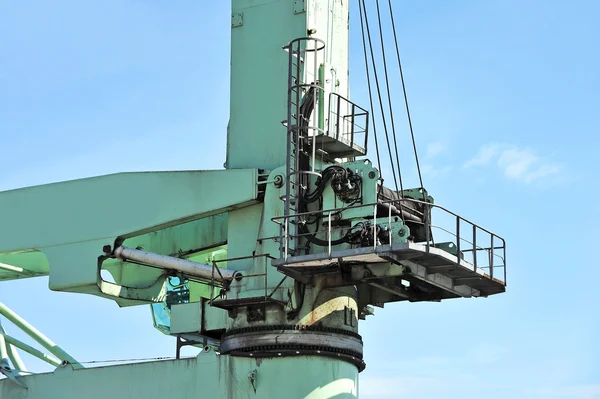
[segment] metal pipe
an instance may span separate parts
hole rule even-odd
[[[191,261],[184,259],[162,255],[150,252],[119,246],[114,252],[115,257],[125,260],[132,260],[141,263],[165,269],[175,270],[189,275],[207,279],[212,279],[212,266]],[[242,277],[241,272],[225,269],[218,269],[222,276],[223,280],[230,281],[234,279],[238,279]]]
[[[477,248],[476,244],[477,236],[477,229],[475,225],[472,226],[473,234],[473,238],[472,242],[473,246],[473,264],[476,269],[477,267],[477,252],[476,248]]]
[[[61,348],[13,311],[4,304],[0,302],[0,313],[45,348],[55,356],[72,364],[74,369],[83,368],[77,361]],[[16,346],[26,351],[28,351],[15,343],[11,342]],[[10,343],[9,336],[5,336]]]
[[[372,225],[373,231],[373,248],[374,252],[376,250],[377,242],[377,235],[376,237],[377,229],[376,221],[377,217],[377,208],[375,205],[373,213],[373,227]]]
[[[6,342],[3,335],[0,334],[0,360],[3,360],[8,359],[8,355]]]
[[[35,273],[29,270],[19,267],[3,263],[0,262],[0,269],[3,270],[16,273],[28,275],[35,275]]]
[[[456,254],[457,260],[457,264],[459,264],[460,266],[461,260],[461,247],[460,228],[460,219],[457,215],[456,220],[456,237],[457,243],[456,241],[457,252],[457,256]]]
[[[28,370],[27,369],[18,352],[16,347],[12,344],[8,344],[7,346],[7,350],[8,356],[15,369],[26,372]]]
[[[332,234],[331,227],[331,211],[328,216],[328,255],[331,256],[332,249],[331,240],[331,232]]]
[[[401,211],[395,206],[390,203],[384,202],[379,202],[379,200],[377,206],[380,206],[386,210],[390,211],[396,215],[398,215],[402,214],[404,220],[412,221],[415,222],[420,223],[424,222],[421,219],[414,215],[404,210]]]
[[[389,241],[389,245],[392,245],[393,235],[391,221],[391,207],[389,208],[388,219],[388,227]]]
[[[494,265],[494,237],[495,236],[491,235],[491,241],[489,261],[490,271],[490,277],[493,278],[494,276],[494,271],[493,273]]]
[[[8,357],[10,360],[14,368],[20,371],[28,371],[18,352],[16,348],[13,345],[9,344],[6,347]],[[6,335],[6,331],[0,323],[0,334]]]
[[[2,337],[4,339],[11,344],[36,357],[56,367],[60,366],[61,362],[60,360],[52,356],[46,354],[20,341],[13,337],[4,334],[0,334]],[[82,368],[77,362],[73,363],[72,362],[73,368],[77,368],[75,366],[79,366],[78,368]]]
[[[319,90],[318,97],[319,106],[318,111],[318,122],[319,134],[323,134],[325,132],[324,121],[325,120],[324,115],[325,108],[324,103],[324,91],[325,79],[324,64],[320,64],[318,74],[318,79],[323,89]]]

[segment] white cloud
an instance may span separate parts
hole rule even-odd
[[[527,176],[531,173],[531,171],[541,160],[529,150],[522,150],[515,148],[509,148],[501,152],[498,159],[498,166],[503,170],[506,177],[510,179],[517,180],[523,179],[528,180]]]
[[[489,165],[495,162],[507,179],[527,184],[540,181],[559,176],[562,169],[562,165],[537,155],[531,148],[519,148],[515,146],[502,145],[498,144],[490,144],[480,148],[478,154],[464,164],[464,168],[470,168],[476,166],[484,166]]]
[[[429,177],[433,179],[439,178],[443,178],[449,176],[452,171],[452,167],[448,165],[444,166],[436,166],[432,164],[426,164],[428,163],[422,165],[421,169],[424,176]]]
[[[431,159],[439,155],[444,152],[446,148],[444,144],[438,141],[433,141],[435,142],[430,142],[427,147],[426,155],[426,159]]]
[[[481,147],[476,157],[471,159],[464,164],[465,168],[476,166],[481,166],[489,164],[497,155],[499,151],[499,145],[495,144],[491,144],[486,146]]]

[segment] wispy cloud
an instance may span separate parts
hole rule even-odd
[[[498,144],[491,144],[481,147],[476,157],[471,159],[464,164],[465,167],[469,167],[485,165],[489,164],[498,154],[500,149]]]
[[[427,147],[426,155],[426,159],[431,159],[436,157],[441,154],[446,150],[446,147],[442,142],[436,141],[432,142],[430,142]]]
[[[448,177],[451,173],[453,169],[451,165],[441,166],[436,166],[432,164],[427,163],[422,165],[422,172],[424,176],[434,179],[439,178],[443,178]]]
[[[558,177],[562,171],[563,166],[546,158],[537,155],[534,150],[527,148],[520,148],[516,146],[497,144],[489,144],[480,148],[477,155],[464,164],[464,168],[469,168],[494,164],[501,170],[507,179],[527,184],[544,180],[551,178]]]

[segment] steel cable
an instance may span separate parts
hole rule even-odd
[[[384,131],[388,148],[388,152],[396,191],[399,191],[398,181],[397,180],[391,148],[383,104],[377,71],[370,32],[367,10],[364,0],[361,1],[364,15],[364,26],[366,29],[372,65],[373,65],[373,73],[381,112]],[[373,114],[373,124],[375,125],[374,111]],[[363,18],[361,13],[361,28]],[[364,42],[364,28],[363,30],[363,44]],[[366,54],[366,46],[364,46],[365,52]],[[373,111],[372,104],[371,106]]]
[[[363,48],[366,72],[367,82],[371,112],[371,116],[373,123],[373,131],[376,151],[377,163],[380,174],[380,178],[383,184],[383,179],[381,175],[382,172],[380,156],[377,134],[374,112],[373,100],[370,75],[369,71],[369,67],[365,37],[363,17],[363,14],[361,6],[361,0],[358,0],[359,11],[360,15],[361,28]]]
[[[426,198],[423,183],[421,171],[418,156],[415,137],[412,122],[407,95],[403,71],[397,38],[397,36],[391,0],[388,0],[388,4],[389,8],[395,46],[403,93],[405,104],[409,128],[411,135],[417,170],[420,184],[422,191],[424,201],[426,202]]]
[[[384,72],[388,103],[391,126],[394,145],[396,161],[397,162],[398,178],[400,186],[400,191],[402,198],[404,194],[402,175],[398,151],[398,147],[395,126],[393,109],[391,97],[391,93],[389,83],[389,79],[387,65],[387,59],[385,49],[381,19],[381,15],[380,10],[379,3],[380,2],[376,1],[377,16],[382,55]]]

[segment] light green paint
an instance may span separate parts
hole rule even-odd
[[[250,256],[256,248],[259,230],[263,213],[263,204],[257,204],[250,207],[229,212],[228,243],[228,258],[236,258]],[[255,266],[251,258],[246,260],[232,261],[228,263],[228,268],[236,270],[248,270]]]
[[[14,345],[8,344],[6,347],[7,354],[12,364],[12,367],[20,371],[27,371],[27,369],[21,358]],[[0,334],[4,336],[7,334],[5,329],[0,323]]]
[[[38,251],[30,251],[26,252],[20,252],[5,254],[0,254],[0,262],[8,265],[23,269],[23,272],[19,272],[1,269],[0,270],[0,280],[8,280],[33,277],[47,275],[49,271],[49,267],[47,259],[43,253]]]
[[[56,367],[60,365],[61,361],[55,357],[44,353],[41,351],[11,336],[0,334],[3,340],[4,340],[12,346],[16,347],[28,353],[33,356],[50,364]],[[14,366],[18,368],[17,364]]]
[[[255,167],[272,170],[286,164],[286,130],[281,123],[287,117],[288,53],[282,48],[294,39],[307,36],[308,29],[316,29],[315,37],[328,41],[326,61],[322,68],[323,76],[318,78],[328,83],[321,104],[324,118],[328,111],[327,99],[332,91],[348,97],[348,2],[340,0],[303,0],[301,6],[297,0],[232,0],[232,16],[242,15],[243,24],[231,28],[230,120],[228,127],[227,154],[226,167],[230,169]]]
[[[306,35],[306,13],[294,14],[294,1],[286,0],[232,0],[232,14],[243,13],[243,25],[231,29],[231,71],[230,94],[230,118],[228,132],[226,165],[228,169],[257,167],[271,170],[285,164],[286,131],[280,122],[286,118],[287,109],[288,54],[282,49],[289,41]]]
[[[230,171],[150,172],[117,174],[24,188],[0,193],[0,218],[5,226],[12,226],[10,230],[3,229],[0,238],[0,253],[43,248],[100,239],[108,240],[121,236],[126,237],[183,223],[252,202],[257,196],[257,171],[252,168]],[[214,189],[221,186],[233,188],[227,196],[215,195]],[[41,225],[56,228],[34,228]]]
[[[170,334],[202,333],[225,329],[228,325],[229,317],[226,310],[210,306],[207,300],[175,305],[171,306],[171,323]]]
[[[0,302],[0,314],[10,321],[16,326],[36,341],[51,353],[60,359],[74,364],[74,368],[81,368],[75,359],[25,320],[4,304]],[[24,349],[24,347],[32,348],[7,335],[4,335],[5,340],[11,344]],[[35,354],[35,352],[27,352]]]
[[[159,272],[135,265],[124,265],[119,271],[115,265],[107,267],[123,285],[104,282],[99,278],[99,265],[105,244],[112,246],[120,238],[172,253],[173,248],[197,245],[222,245],[226,232],[226,217],[216,216],[194,225],[193,221],[252,204],[258,196],[258,171],[253,169],[238,170],[129,173],[117,174],[19,189],[0,193],[0,219],[7,228],[0,230],[0,259],[7,264],[50,275],[50,288],[54,290],[88,293],[104,296],[118,296],[117,302],[122,306],[161,299],[163,290]],[[230,189],[226,196],[215,195],[214,188],[222,185]],[[0,278],[21,277],[14,272],[0,272]],[[145,238],[134,237],[148,234]]]
[[[166,333],[202,333],[215,329],[249,326],[244,307],[231,314],[207,305],[208,287],[203,284],[188,282],[191,303],[166,306],[167,284],[161,270],[105,258],[102,249],[106,245],[113,247],[123,242],[129,247],[196,260],[241,257],[269,254],[278,258],[280,244],[271,237],[279,235],[279,227],[271,219],[283,215],[282,189],[272,183],[260,185],[265,189],[263,201],[258,201],[258,168],[265,174],[270,172],[269,181],[282,174],[286,158],[286,130],[280,123],[287,115],[288,54],[281,48],[295,38],[306,36],[307,28],[316,29],[315,37],[327,39],[325,62],[319,70],[319,79],[327,83],[324,96],[320,98],[319,125],[323,127],[328,105],[324,101],[332,90],[348,98],[348,1],[291,0],[232,0],[231,111],[228,135],[226,171],[206,171],[118,174],[0,193],[0,218],[10,229],[0,229],[0,255],[23,250],[39,251],[40,271],[50,273],[50,289],[93,294],[114,299],[122,306],[154,302],[155,316],[164,316],[164,320],[156,319]],[[7,380],[0,383],[0,397],[35,399],[51,397],[102,399],[107,397],[148,398],[195,398],[204,393],[209,397],[244,398],[357,398],[358,372],[356,367],[340,359],[300,356],[290,358],[254,359],[203,353],[196,359],[107,367],[81,371],[66,367],[52,373],[24,378],[28,392]],[[322,326],[357,331],[357,320],[345,317],[349,309],[358,315],[356,286],[329,288],[325,277],[315,277],[313,285],[307,287],[304,301],[296,316],[288,319],[280,306],[269,306],[264,324],[312,324],[316,316]],[[283,275],[261,257],[230,262],[225,266],[252,274],[267,273],[265,286],[265,276],[249,277],[232,283],[226,299],[265,295],[279,283]],[[289,277],[272,297],[286,302],[295,287]],[[366,203],[375,201],[375,181],[364,190]],[[112,274],[114,282],[101,280],[100,273],[102,266]],[[374,169],[369,164],[350,165],[367,173]],[[350,211],[351,217],[364,217],[364,210]],[[312,246],[311,252],[323,252],[325,248]],[[297,299],[291,299],[287,307],[299,305]]]
[[[349,399],[358,398],[358,371],[355,366],[330,358],[300,356],[291,358],[259,359],[220,356],[211,351],[202,353],[196,358],[73,370],[70,366],[60,367],[53,372],[22,377],[20,381],[27,386],[27,390],[7,379],[0,381],[0,398],[21,399],[46,399],[50,398],[85,399],[127,398],[132,399],[154,399],[174,397],[181,399],[213,398],[246,399],[264,398],[319,399],[324,398]],[[250,377],[254,372],[254,388]]]
[[[170,332],[173,334],[196,332],[200,332],[202,318],[200,306],[200,302],[193,302],[191,303],[179,304],[171,306],[171,315]]]

